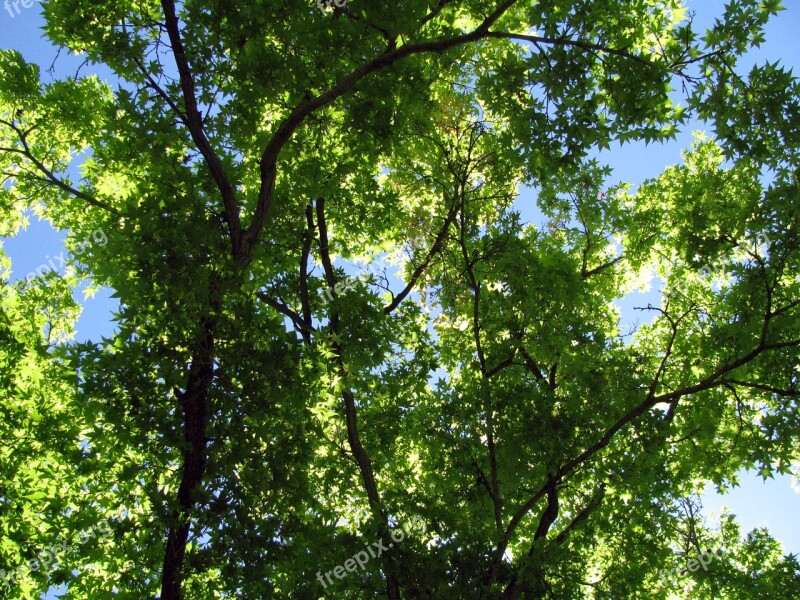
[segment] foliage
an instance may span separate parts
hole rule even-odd
[[[800,308],[797,194],[800,144],[798,82],[778,64],[758,65],[742,76],[736,64],[780,7],[776,0],[733,0],[711,29],[699,33],[679,0],[407,1],[352,0],[323,12],[312,1],[186,2],[52,0],[44,5],[49,40],[112,70],[111,81],[84,72],[49,83],[17,50],[0,51],[0,203],[4,235],[14,235],[30,210],[67,233],[70,268],[1,291],[0,562],[7,572],[56,542],[76,547],[78,534],[107,518],[114,535],[96,538],[49,569],[26,572],[2,594],[24,599],[66,582],[66,598],[444,598],[705,598],[784,597],[800,594],[800,567],[762,530],[742,539],[731,517],[716,532],[698,521],[691,499],[705,481],[728,488],[742,467],[785,473],[798,457]],[[695,117],[708,121],[716,137],[697,139],[678,164],[637,188],[608,184],[612,170],[594,157],[615,143],[668,141]],[[111,337],[81,344],[71,340],[77,309],[69,291],[80,276],[113,290],[120,303]],[[624,332],[616,302],[654,273],[662,280],[661,300],[634,333]],[[425,525],[345,577],[324,575],[413,520]],[[673,585],[658,574],[678,566],[704,543],[724,547],[724,557]],[[521,186],[535,189],[542,225],[522,218]],[[345,286],[366,260],[386,267]],[[78,246],[102,229],[109,243]]]

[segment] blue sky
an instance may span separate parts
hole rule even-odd
[[[703,498],[706,514],[718,513],[725,505],[736,514],[745,532],[755,527],[767,526],[775,537],[782,541],[786,551],[800,554],[800,520],[790,515],[800,514],[800,495],[791,488],[791,478],[783,476],[764,482],[754,473],[741,473],[741,486],[722,497],[712,491]],[[15,10],[13,1],[3,6],[0,0],[0,48],[12,48],[20,51],[26,59],[40,64],[43,78],[48,79],[47,71],[54,63],[56,75],[74,74],[83,59],[61,52],[56,60],[57,51],[42,39],[40,7],[38,2],[27,0],[28,8],[19,0]],[[615,168],[611,181],[628,181],[635,185],[660,173],[666,165],[679,163],[681,150],[688,148],[692,141],[692,130],[704,128],[701,123],[685,129],[674,143],[663,145],[632,144],[601,153],[598,157]],[[786,10],[771,22],[767,29],[766,42],[760,49],[756,49],[739,65],[740,73],[756,62],[779,60],[799,72],[800,58],[798,36],[800,29],[800,0],[785,0]],[[17,279],[38,268],[63,251],[62,237],[46,224],[32,219],[30,226],[16,238],[3,241],[3,247],[12,259],[13,270],[12,279]],[[77,340],[94,339],[112,333],[110,315],[117,307],[116,301],[110,298],[108,290],[101,290],[95,296],[84,301],[84,312],[78,324]],[[687,5],[697,13],[695,21],[696,25],[706,25],[714,15],[720,14],[723,3],[719,0],[688,0]],[[654,292],[632,295],[621,302],[624,318],[632,319],[642,315],[633,313],[633,307],[658,303],[658,295]],[[109,77],[110,73],[91,68],[102,77]]]

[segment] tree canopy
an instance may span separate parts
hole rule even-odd
[[[713,529],[699,517],[695,495],[705,481],[728,488],[742,467],[786,474],[800,457],[800,310],[798,182],[800,171],[800,84],[777,62],[739,68],[741,56],[764,39],[764,25],[781,9],[778,0],[731,0],[712,26],[700,31],[681,0],[488,0],[204,1],[51,0],[43,5],[48,39],[88,61],[77,73],[49,78],[16,50],[0,50],[0,235],[15,236],[31,212],[66,233],[66,262],[12,285],[5,253],[0,294],[0,584],[4,598],[30,598],[61,584],[66,598],[460,598],[746,598],[800,596],[800,564],[762,529],[743,538],[732,516]],[[699,119],[712,132],[684,150],[682,161],[636,187],[616,183],[597,151],[630,142],[665,142]],[[87,277],[120,300],[109,338],[77,342],[72,335],[79,310],[72,289]],[[660,301],[643,308],[644,323],[628,331],[616,302],[654,274],[660,280]]]

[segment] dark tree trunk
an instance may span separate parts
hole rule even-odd
[[[213,362],[214,334],[216,315],[204,318],[200,339],[194,352],[185,392],[176,392],[182,408],[185,446],[181,480],[178,492],[178,506],[173,513],[166,545],[162,573],[161,600],[178,600],[182,599],[181,582],[186,546],[191,526],[191,513],[195,504],[194,493],[201,484],[205,470],[207,457],[206,452],[207,407],[209,393],[214,375]],[[217,314],[219,305],[216,301],[211,303],[213,312]]]

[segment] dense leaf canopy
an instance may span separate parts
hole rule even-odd
[[[694,496],[706,480],[724,489],[742,468],[785,473],[799,457],[800,217],[797,212],[800,165],[800,85],[780,64],[736,65],[780,8],[778,0],[732,0],[713,26],[700,32],[680,0],[347,0],[205,1],[51,0],[43,5],[48,39],[88,59],[85,68],[62,78],[48,78],[16,51],[0,50],[0,235],[15,236],[31,210],[67,235],[68,265],[12,285],[6,255],[0,298],[0,563],[4,598],[31,598],[62,583],[66,598],[506,598],[772,598],[800,596],[800,565],[762,530],[743,538],[732,517],[715,530],[703,525]],[[704,121],[714,137],[699,136],[677,164],[637,188],[615,183],[597,153],[619,143],[673,140],[694,118]],[[71,334],[79,310],[71,291],[82,277],[111,289],[120,303],[110,338],[77,343]],[[628,331],[615,302],[656,274],[661,298],[644,309],[643,325]],[[111,70],[112,79],[91,74],[92,64]]]

